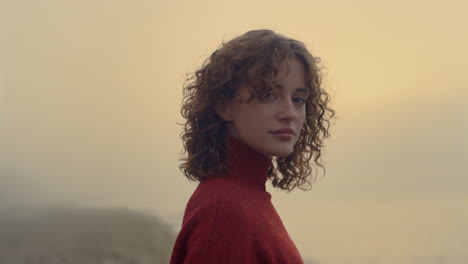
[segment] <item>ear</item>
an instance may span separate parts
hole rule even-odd
[[[215,110],[218,116],[227,122],[232,121],[230,108],[230,104],[229,100],[226,97],[222,96],[224,97],[219,98],[215,106]]]

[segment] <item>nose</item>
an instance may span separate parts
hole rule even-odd
[[[298,117],[298,111],[295,106],[293,102],[290,100],[283,100],[283,101],[280,105],[278,116],[280,120],[291,121]]]

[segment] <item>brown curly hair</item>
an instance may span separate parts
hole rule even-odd
[[[236,89],[242,84],[247,84],[253,95],[258,97],[273,87],[273,79],[278,71],[279,64],[285,60],[294,58],[302,62],[305,68],[309,93],[306,102],[306,119],[293,150],[288,156],[275,158],[273,164],[268,173],[274,187],[289,191],[297,187],[303,190],[309,189],[317,177],[312,175],[313,169],[321,168],[325,171],[323,164],[319,161],[324,140],[330,136],[329,132],[330,120],[335,114],[334,110],[327,106],[330,100],[329,94],[321,87],[322,79],[321,68],[319,68],[320,58],[314,56],[310,53],[302,42],[282,36],[270,30],[253,30],[222,44],[204,63],[201,68],[188,76],[184,84],[184,95],[181,113],[186,120],[181,137],[187,157],[183,159],[180,168],[189,180],[201,182],[211,175],[216,175],[228,169],[226,162],[223,158],[224,154],[225,139],[227,135],[226,128],[226,122],[216,114],[216,105],[223,96],[231,100],[235,95]]]

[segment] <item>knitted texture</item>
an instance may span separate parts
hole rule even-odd
[[[214,177],[210,177],[198,185],[188,202],[184,216],[181,230],[176,240],[171,259],[171,264],[217,264],[221,263],[250,264],[295,264],[303,262],[297,249],[291,240],[284,226],[271,201],[271,196],[266,190],[265,186],[269,169],[271,165],[271,160],[256,152],[244,143],[230,136],[227,141],[226,158],[230,168],[228,172]]]

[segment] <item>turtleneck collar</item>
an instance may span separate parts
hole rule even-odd
[[[265,186],[268,175],[268,171],[272,164],[272,160],[254,150],[245,143],[234,137],[230,136],[226,138],[226,149],[225,156],[229,168],[226,176],[229,179],[248,186],[256,190],[262,191],[266,190]]]

